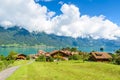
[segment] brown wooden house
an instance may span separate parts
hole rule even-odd
[[[91,57],[90,55],[90,60],[94,61],[103,62],[107,62],[111,60],[112,58],[112,56],[105,52],[92,52],[90,53]]]
[[[26,60],[26,57],[28,57],[24,54],[18,54],[16,60]]]
[[[54,58],[58,58],[64,60],[68,60],[68,58],[71,54],[71,52],[69,51],[57,50],[54,51],[49,54]]]

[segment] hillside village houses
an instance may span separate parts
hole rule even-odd
[[[46,57],[50,57],[54,58],[59,57],[64,60],[68,60],[68,57],[74,54],[79,54],[79,52],[73,52],[66,50],[55,50],[51,52],[46,52],[42,50],[39,50],[38,53],[34,54],[32,54],[31,53],[30,58],[35,59],[42,55],[45,55]]]
[[[29,55],[31,59],[36,59],[40,56],[43,55],[47,58],[45,59],[49,59],[49,57],[55,58],[53,59],[56,60],[56,58],[59,58],[63,60],[69,60],[69,57],[76,54],[77,55],[81,55],[84,53],[81,54],[77,51],[62,50],[55,50],[51,52],[46,52],[42,50],[40,50],[35,54],[31,54]],[[93,61],[102,62],[107,62],[111,60],[112,58],[113,57],[109,54],[105,52],[91,52],[90,55],[89,60]],[[19,59],[25,60],[26,59],[26,55],[22,54],[19,54],[17,58],[17,59],[21,60]]]

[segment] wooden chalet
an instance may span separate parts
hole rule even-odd
[[[26,57],[28,57],[24,54],[18,54],[16,60],[26,60]]]
[[[63,60],[68,60],[68,58],[71,54],[71,52],[69,51],[57,50],[54,51],[49,54],[54,58],[59,58]]]
[[[105,52],[92,52],[90,53],[91,57],[90,55],[90,60],[100,62],[109,62],[112,58],[113,57],[109,54]]]

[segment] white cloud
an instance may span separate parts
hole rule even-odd
[[[89,17],[88,15],[80,15],[80,13],[79,8],[74,5],[70,4],[63,4],[61,8],[62,15],[56,15],[55,17],[55,12],[49,11],[48,12],[48,8],[46,6],[42,6],[34,2],[34,0],[5,0],[1,0],[0,3],[1,7],[0,8],[0,25],[2,25],[6,27],[12,26],[13,25],[17,25],[22,26],[30,31],[43,31],[47,33],[53,33],[59,35],[67,36],[71,36],[75,38],[80,37],[86,37],[90,36],[94,38],[95,39],[101,38],[110,39],[115,39],[118,37],[120,37],[120,27],[114,23],[107,19],[103,16],[102,15],[98,16]]]
[[[52,24],[51,23],[49,19],[56,13],[54,12],[48,12],[47,8],[46,6],[42,6],[38,4],[35,3],[34,0],[16,0],[18,1],[14,0],[6,0],[2,1],[2,0],[0,2],[1,7],[0,8],[0,23],[3,23],[3,21],[8,21],[14,24],[15,25],[24,26],[24,28],[28,29],[30,31],[36,30],[41,31],[45,31],[50,30],[48,29],[52,27],[48,24]]]
[[[14,26],[14,24],[13,24],[9,21],[2,21],[0,24],[0,25],[5,27],[6,28]]]
[[[63,5],[64,3],[65,2],[62,1],[58,2],[58,4]]]
[[[44,2],[50,2],[54,0],[35,0],[35,2],[43,1]]]
[[[55,28],[54,33],[60,35],[71,36],[75,38],[80,37],[86,37],[90,36],[94,38],[95,39],[101,38],[110,39],[117,39],[115,38],[120,37],[118,34],[120,34],[120,27],[119,27],[115,24],[109,20],[107,19],[105,19],[105,17],[103,15],[90,17],[88,15],[84,15],[80,16],[80,13],[79,8],[78,8],[74,5],[72,5],[64,4],[61,9],[61,10],[63,14],[60,15],[53,18],[52,21],[53,19],[52,23],[54,23]]]

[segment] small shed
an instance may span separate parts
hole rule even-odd
[[[92,52],[90,53],[91,57],[90,55],[90,60],[94,61],[103,62],[107,62],[111,60],[112,58],[112,56],[106,52]]]

